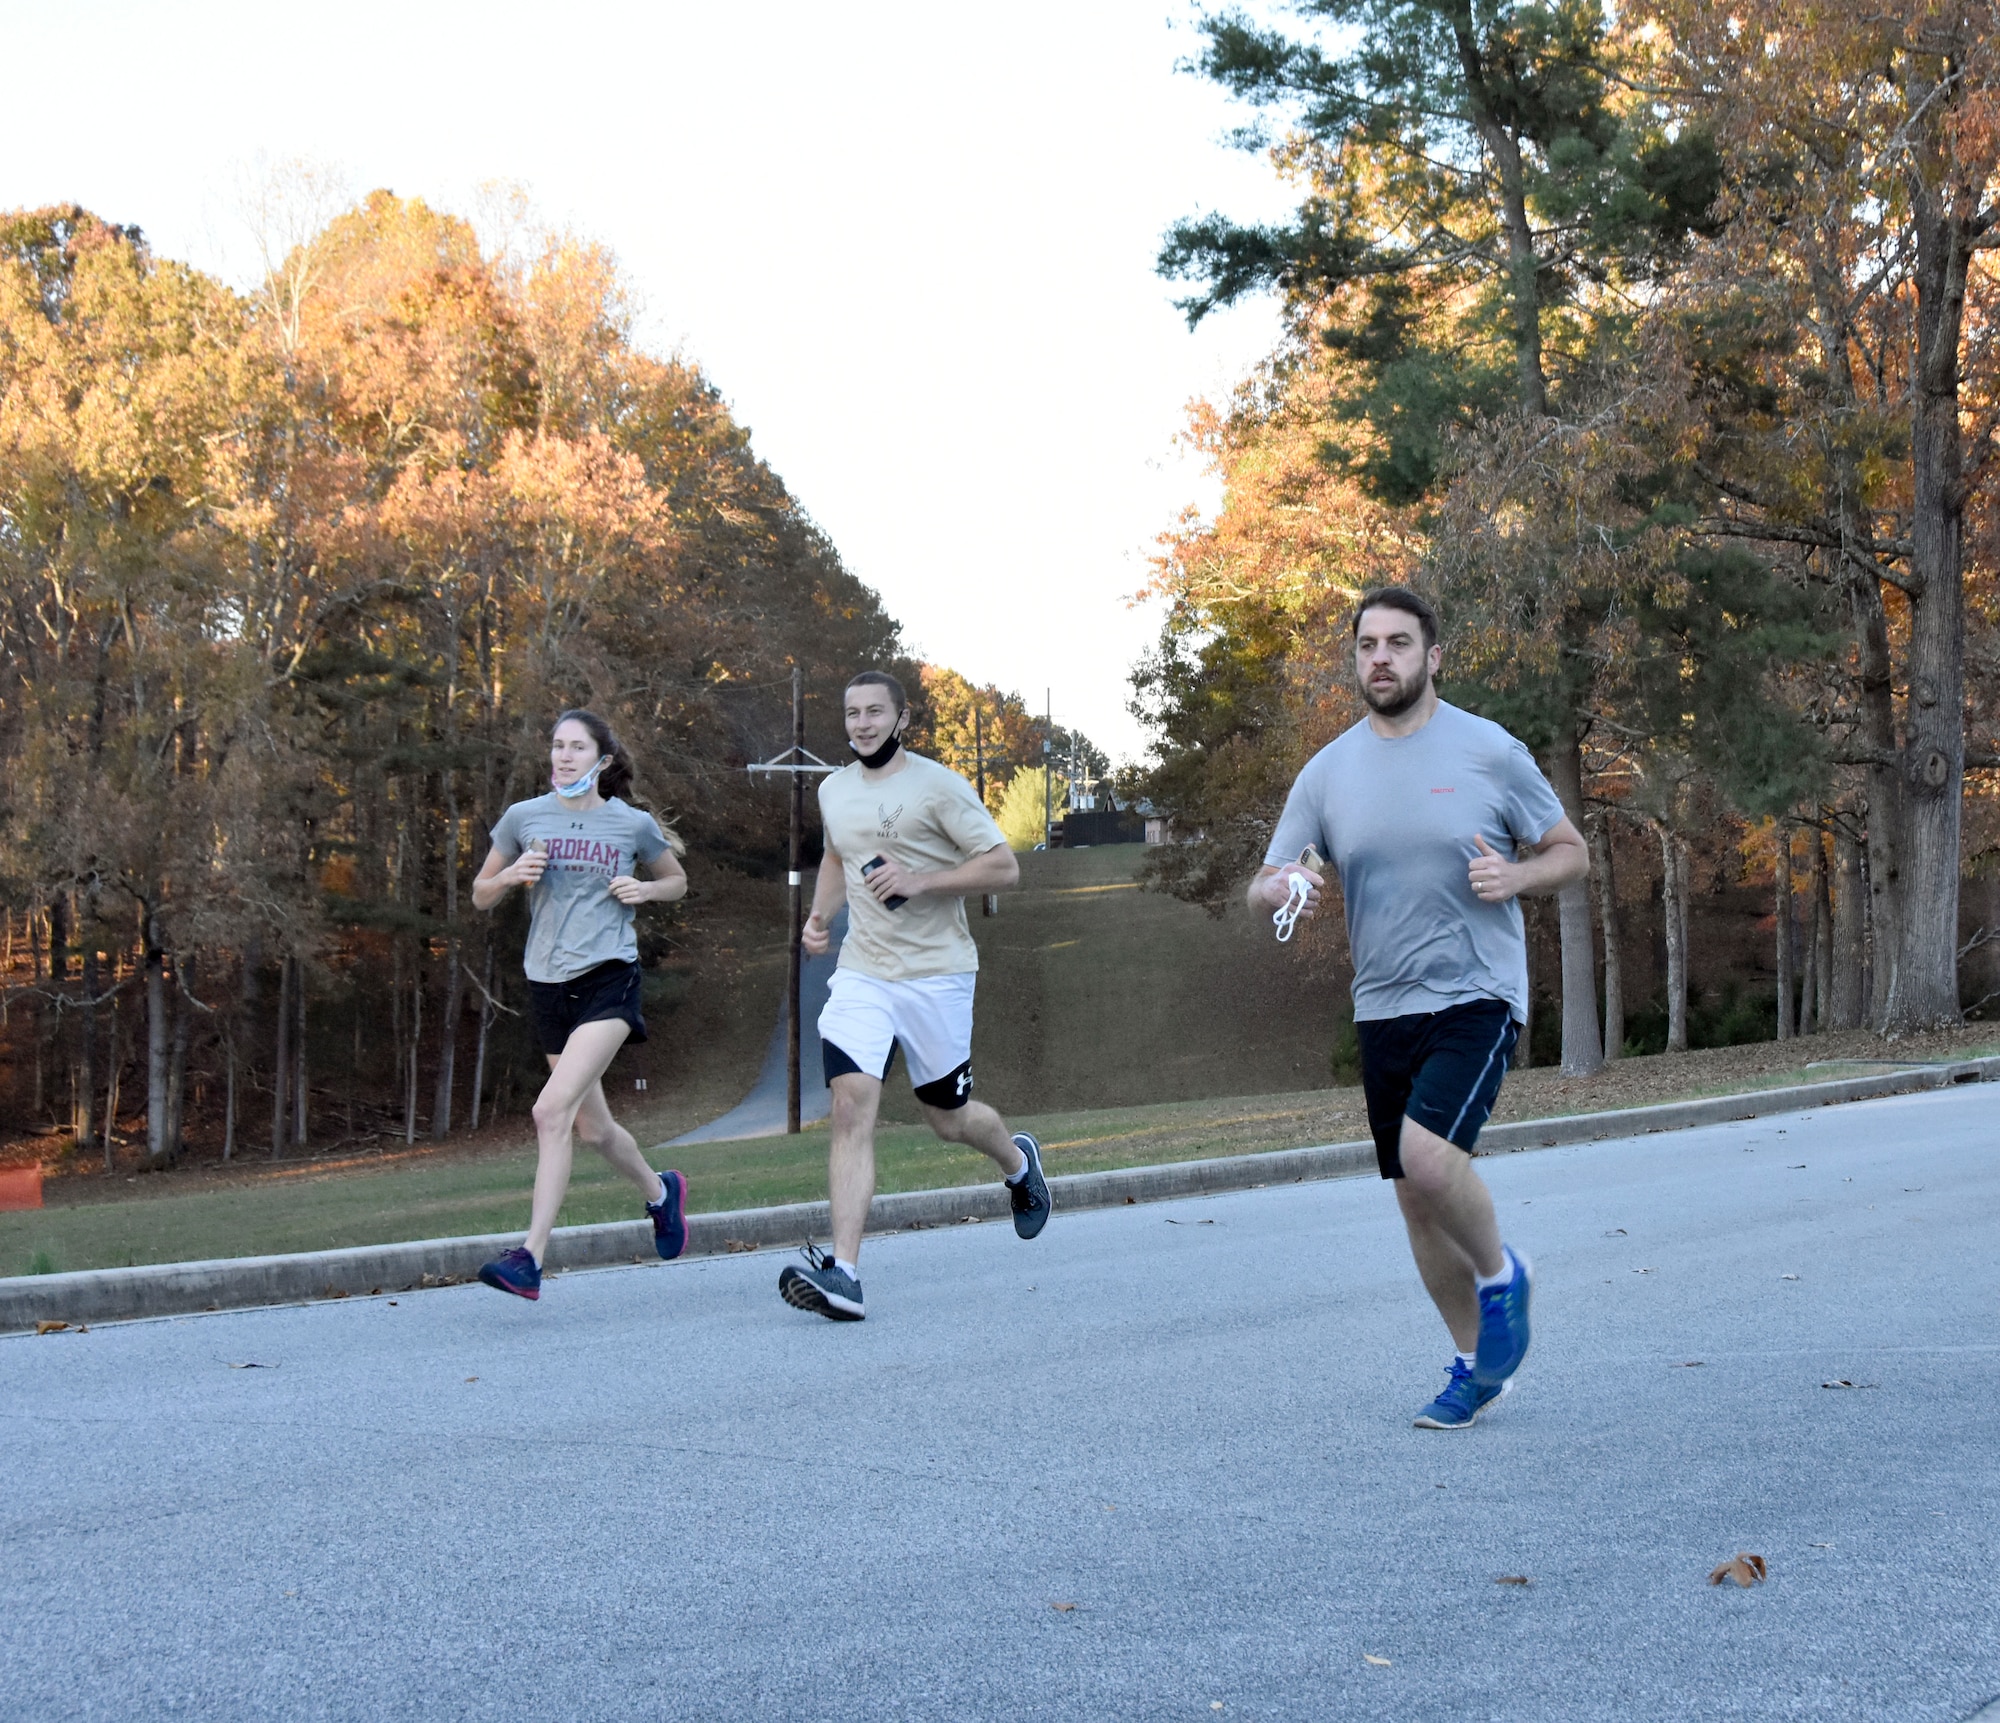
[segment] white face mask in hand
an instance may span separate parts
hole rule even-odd
[[[1308,900],[1313,883],[1304,873],[1294,872],[1288,875],[1288,893],[1286,901],[1273,914],[1277,940],[1282,943],[1289,941]]]

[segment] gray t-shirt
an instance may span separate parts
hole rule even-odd
[[[1482,998],[1505,1001],[1517,1022],[1527,1020],[1527,975],[1524,930],[1519,901],[1484,905],[1473,896],[1467,878],[1477,832],[1504,857],[1542,838],[1564,818],[1557,796],[1525,747],[1500,726],[1441,701],[1430,721],[1408,737],[1381,738],[1364,719],[1321,750],[1300,772],[1266,854],[1267,865],[1294,863],[1310,842],[1339,870],[1354,966],[1353,995],[1357,1021],[1437,1011]]]
[[[633,908],[619,902],[608,890],[613,876],[633,873],[635,863],[653,863],[669,846],[654,816],[613,797],[591,811],[579,811],[552,792],[509,806],[491,832],[494,848],[511,859],[540,839],[547,851],[548,865],[529,895],[531,923],[523,967],[529,981],[560,983],[610,960],[637,961]]]

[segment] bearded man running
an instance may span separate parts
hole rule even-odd
[[[1493,1202],[1470,1159],[1528,1012],[1526,945],[1519,896],[1555,893],[1588,875],[1588,848],[1526,748],[1500,726],[1441,701],[1432,682],[1441,660],[1436,612],[1408,589],[1387,586],[1364,594],[1353,618],[1355,669],[1368,714],[1307,762],[1292,789],[1248,900],[1254,908],[1309,916],[1317,909],[1323,875],[1300,861],[1309,846],[1331,859],[1342,884],[1354,971],[1353,996],[1366,1102],[1382,1178],[1393,1180],[1416,1265],[1456,1347],[1446,1388],[1414,1420],[1420,1428],[1464,1429],[1510,1386],[1530,1343],[1531,1265],[1500,1237]]]

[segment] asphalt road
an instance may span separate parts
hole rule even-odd
[[[1364,1179],[1063,1216],[1032,1246],[991,1222],[877,1240],[864,1255],[870,1321],[835,1327],[779,1303],[774,1253],[562,1277],[531,1307],[476,1287],[0,1341],[0,1714],[8,1718],[878,1718],[1966,1718],[2000,1693],[2000,1429],[1991,1377],[2000,1356],[2000,1095],[1975,1088],[1484,1162],[1510,1236],[1538,1262],[1538,1339],[1516,1391],[1471,1433],[1417,1432],[1409,1419],[1440,1382],[1447,1348],[1414,1283],[1388,1193]],[[1767,1584],[1708,1586],[1709,1569],[1742,1549],[1767,1559]]]

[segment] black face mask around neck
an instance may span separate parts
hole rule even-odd
[[[900,734],[893,731],[891,735],[873,754],[862,754],[850,740],[850,749],[863,766],[870,769],[879,769],[892,759],[900,747]]]

